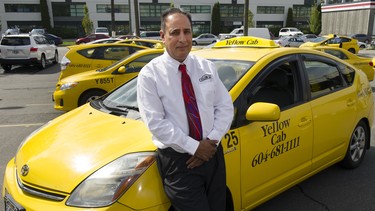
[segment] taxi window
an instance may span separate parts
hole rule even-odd
[[[339,58],[344,60],[349,58],[342,52],[338,50],[335,50],[327,49],[323,51],[325,52]]]
[[[234,85],[254,64],[254,62],[244,61],[224,60],[212,60],[217,68],[218,73],[219,77],[223,83],[227,90],[230,90]]]
[[[137,49],[132,47],[124,46],[106,46],[104,47],[97,47],[79,50],[77,53],[87,58],[96,59],[114,60],[118,60],[123,58],[135,52]]]
[[[130,73],[139,72],[143,67],[144,66],[150,61],[154,58],[162,54],[160,53],[156,54],[152,54],[143,56],[136,59],[131,62],[130,62],[125,66],[126,70],[126,73]]]
[[[342,74],[345,81],[348,85],[349,86],[353,84],[355,73],[355,71],[350,67],[340,63],[338,66]]]
[[[319,61],[304,61],[307,73],[310,86],[311,97],[314,98],[321,96],[326,95],[344,87],[344,84],[342,78],[338,69],[336,66]]]
[[[268,73],[265,78],[261,80],[261,81],[256,87],[253,91],[250,97],[249,102],[249,106],[256,102],[265,102],[272,103],[276,104],[282,109],[291,105],[295,103],[296,96],[295,89],[295,81],[293,71],[295,68],[295,64],[287,61],[272,68],[271,72]]]

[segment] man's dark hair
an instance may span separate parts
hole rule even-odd
[[[161,15],[161,30],[164,31],[165,31],[165,27],[166,27],[165,23],[165,19],[170,15],[177,13],[179,13],[185,15],[189,20],[191,27],[192,25],[192,19],[190,13],[184,11],[179,8],[169,8],[165,10]]]

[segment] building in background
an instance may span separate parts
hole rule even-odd
[[[220,11],[223,33],[229,32],[233,29],[244,25],[244,6],[245,0],[166,0],[114,0],[115,22],[116,34],[127,34],[135,32],[135,2],[138,2],[139,26],[140,30],[149,30],[151,31],[160,29],[160,13],[173,3],[175,7],[180,7],[192,14],[194,34],[209,33],[211,26],[211,14],[213,6],[216,2],[220,2]],[[111,0],[47,0],[50,18],[52,27],[65,33],[70,32],[76,36],[82,36],[84,32],[81,22],[84,14],[84,6],[87,5],[89,12],[90,19],[93,21],[94,27],[106,27],[111,30]],[[276,31],[285,26],[288,11],[289,7],[293,9],[293,20],[298,28],[308,28],[308,22],[311,11],[311,6],[315,0],[285,0],[277,2],[273,0],[250,0],[249,9],[254,15],[253,20],[256,27],[267,27]],[[28,32],[33,28],[37,28],[41,26],[41,21],[40,0],[0,0],[0,11],[1,17],[2,33],[8,28],[19,27],[21,31]]]
[[[322,5],[322,33],[325,34],[331,33],[343,35],[359,34],[360,33],[370,35],[375,35],[374,31],[375,27],[374,26],[375,0],[326,0]]]

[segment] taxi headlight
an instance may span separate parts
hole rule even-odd
[[[77,86],[78,84],[78,82],[66,82],[68,83],[63,83],[60,88],[60,90],[65,90],[73,88]]]
[[[71,62],[68,58],[64,56],[61,61],[60,64],[61,70],[65,70],[67,67]]]
[[[97,207],[107,206],[113,203],[126,192],[129,188],[155,160],[155,152],[141,152],[139,153],[134,153],[125,155],[115,160],[98,170],[83,181],[73,192],[66,203],[69,206],[92,208]]]

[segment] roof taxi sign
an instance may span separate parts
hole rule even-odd
[[[247,36],[240,36],[242,37],[237,37],[220,41],[216,43],[213,47],[214,48],[237,47],[244,47],[263,48],[278,48],[279,46],[272,40],[262,38]]]

